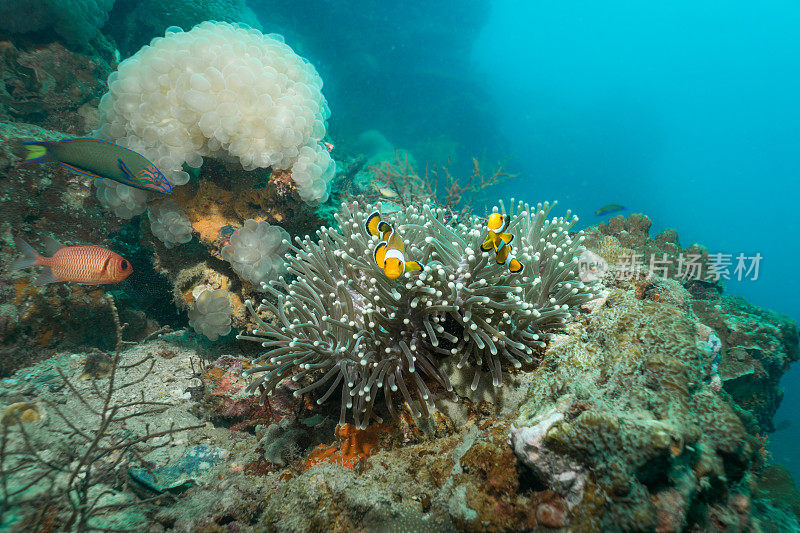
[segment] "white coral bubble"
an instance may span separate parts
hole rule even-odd
[[[233,313],[233,309],[230,303],[228,290],[220,289],[213,290],[207,289],[199,294],[189,312],[189,324],[197,333],[205,335],[210,340],[215,342],[220,336],[224,336],[231,332],[231,317]]]
[[[243,279],[256,285],[273,278],[283,271],[283,260],[288,248],[287,240],[289,235],[281,226],[271,225],[265,221],[257,222],[252,219],[248,219],[242,228],[233,233],[228,245],[224,246],[221,251],[222,257],[230,262],[235,272]]]
[[[322,81],[315,69],[283,42],[280,36],[268,35],[229,23],[209,21],[199,24],[186,33],[169,28],[163,38],[158,38],[119,65],[118,71],[109,76],[109,91],[100,102],[100,124],[93,134],[141,153],[157,165],[174,186],[183,184],[182,164],[198,167],[206,156],[234,156],[246,170],[268,166],[280,170],[292,168],[299,195],[308,203],[324,202],[329,196],[329,183],[335,172],[335,164],[319,142],[324,137],[329,109],[321,91]]]

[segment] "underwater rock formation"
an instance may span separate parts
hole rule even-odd
[[[0,29],[17,34],[38,31],[51,27],[60,36],[73,45],[85,45],[94,38],[107,19],[109,11],[114,4],[114,0],[1,0],[0,5]]]
[[[474,397],[469,393],[479,354],[491,375],[491,352],[469,351],[461,329],[454,322],[438,323],[451,335],[460,330],[457,357],[430,357],[439,372],[448,372],[468,353],[453,402],[433,380],[430,402],[394,403],[396,417],[370,425],[364,412],[361,429],[351,424],[335,426],[343,401],[316,402],[332,381],[315,390],[311,372],[292,364],[265,400],[246,391],[260,379],[247,360],[226,355],[194,372],[206,345],[187,333],[172,334],[123,352],[126,365],[150,355],[155,360],[153,374],[124,397],[146,392],[148,399],[167,401],[172,419],[206,426],[190,432],[147,463],[110,463],[99,489],[110,487],[118,502],[132,503],[173,487],[181,493],[137,516],[180,532],[219,528],[350,531],[367,524],[376,529],[403,527],[442,531],[570,530],[747,531],[774,525],[787,531],[797,527],[795,492],[783,472],[766,469],[761,419],[770,420],[772,409],[759,410],[755,397],[735,393],[726,357],[737,348],[759,349],[751,355],[773,373],[753,386],[763,397],[776,404],[778,376],[798,352],[793,322],[731,298],[699,300],[678,282],[652,275],[648,281],[607,279],[598,299],[585,301],[598,291],[584,292],[571,308],[548,316],[540,307],[542,340],[530,365],[501,364],[502,387]],[[304,277],[314,267],[311,286],[325,286],[365,308],[369,297],[391,302],[383,272],[369,262],[372,241],[361,228],[369,208],[350,206],[338,231],[327,228],[313,240],[297,241],[290,269]],[[83,376],[83,357],[62,357],[23,371],[0,384],[0,404],[10,410],[8,431],[37,430],[59,422],[48,403],[65,394],[53,364],[71,366],[68,375],[82,392],[106,379],[100,374]],[[446,254],[479,244],[486,232],[482,220],[456,222],[442,229],[435,222],[449,223],[443,212],[413,209],[385,218],[402,231],[409,259],[420,253],[450,269]],[[544,214],[522,225],[523,217],[510,226],[528,273],[538,272],[546,286],[549,271],[526,246],[535,229],[552,228],[545,241],[573,243],[562,250],[566,257],[580,252],[579,236],[566,232],[572,219],[547,219]],[[299,336],[311,326],[283,322],[280,313],[296,313],[283,305],[261,316],[260,330]],[[416,321],[427,299],[411,275],[393,285],[396,291],[419,297],[418,307],[405,306],[399,316]],[[719,368],[725,388],[715,391],[712,380],[713,352],[708,345],[709,329],[718,333],[724,347]],[[287,302],[302,297],[327,301],[327,291],[302,292],[287,282],[272,286]],[[487,285],[513,286],[515,278],[504,268],[485,262]],[[472,274],[461,289],[480,290],[477,266],[485,260],[476,253],[472,264],[467,257],[460,275]],[[421,235],[447,235],[466,236],[464,248],[426,241]],[[375,291],[363,294],[348,283],[337,284],[332,278],[341,274],[368,284],[373,276]],[[214,450],[214,463],[187,471],[197,449]],[[489,319],[487,302],[474,300],[471,320]],[[186,259],[195,242],[169,250]],[[110,485],[114,475],[127,475],[130,484]],[[433,333],[443,348],[447,340],[432,322]],[[147,469],[166,475],[155,484]],[[350,331],[343,319],[329,327]],[[571,267],[558,272],[571,278],[577,271]],[[420,281],[435,283],[437,271]],[[324,312],[332,316],[337,308],[331,303]],[[76,408],[75,399],[67,399],[69,412]],[[57,458],[67,452],[54,446]]]
[[[0,120],[4,122],[17,121],[36,125],[73,135],[84,135],[96,127],[98,119],[96,108],[100,98],[106,90],[106,79],[115,65],[110,49],[90,55],[69,50],[60,42],[35,43],[3,42],[0,46]]]
[[[74,173],[56,165],[20,166],[20,139],[59,140],[64,134],[23,123],[1,123],[0,128],[0,169],[6,186],[15,192],[5,194],[2,199],[2,218],[0,222],[0,342],[0,374],[5,375],[51,354],[53,350],[93,346],[100,348],[110,348],[113,337],[112,324],[103,310],[102,290],[92,286],[72,285],[37,286],[33,284],[34,271],[8,272],[6,268],[20,254],[13,237],[21,235],[38,250],[44,250],[40,240],[47,235],[67,244],[103,244],[109,234],[120,229],[118,224],[104,216],[91,191],[91,178]],[[127,339],[144,337],[158,327],[131,298],[122,298],[119,307],[124,321],[130,324],[125,333]]]
[[[628,276],[632,274],[645,273],[650,269],[651,261],[658,275],[680,280],[697,298],[722,292],[721,279],[713,273],[711,253],[704,247],[696,244],[686,247],[681,247],[676,230],[666,229],[653,238],[649,234],[652,222],[647,216],[640,214],[632,214],[627,217],[618,215],[586,231],[586,244],[587,248],[600,254],[619,275]]]
[[[797,324],[786,316],[750,304],[742,298],[733,296],[721,296],[713,299],[692,301],[692,309],[701,323],[713,329],[722,341],[721,360],[719,364],[719,372],[724,390],[730,394],[738,406],[752,415],[753,421],[747,420],[753,431],[762,433],[774,431],[773,418],[784,394],[777,385],[781,377],[788,369],[790,364],[800,359]]]
[[[530,378],[521,402],[507,414],[497,414],[489,406],[463,397],[456,403],[440,397],[429,410],[430,416],[414,419],[405,407],[389,424],[371,424],[360,434],[349,425],[338,426],[334,438],[315,446],[320,430],[310,430],[322,414],[336,415],[312,405],[296,424],[286,419],[257,432],[255,458],[249,452],[232,459],[238,464],[248,464],[243,476],[227,476],[210,499],[206,490],[192,487],[175,507],[160,511],[158,519],[185,531],[231,523],[300,531],[318,528],[346,532],[366,523],[377,530],[404,527],[442,531],[506,531],[562,529],[576,531],[709,531],[792,530],[800,525],[793,509],[797,494],[783,472],[766,469],[763,441],[749,431],[733,398],[710,387],[711,354],[696,324],[691,295],[679,283],[663,280],[662,301],[639,296],[634,285],[613,284],[603,306],[568,323],[548,344],[536,369],[509,370]],[[303,385],[288,379],[283,382],[299,388]],[[292,512],[300,504],[306,512]]]

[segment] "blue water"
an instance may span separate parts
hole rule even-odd
[[[796,2],[772,0],[754,3],[737,1],[607,2],[494,0],[489,20],[472,49],[475,72],[490,90],[493,113],[521,179],[509,184],[508,193],[540,199],[557,199],[579,213],[587,225],[598,222],[592,211],[603,205],[617,202],[653,218],[654,234],[667,226],[677,229],[683,246],[698,241],[713,251],[751,256],[760,251],[763,257],[758,280],[728,283],[728,292],[744,296],[751,302],[800,318],[798,297],[800,173],[800,7]],[[772,454],[800,474],[800,370],[796,369],[782,379],[786,395],[775,422],[791,421],[789,428],[772,435]]]

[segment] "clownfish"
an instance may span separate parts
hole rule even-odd
[[[422,265],[416,261],[406,261],[404,253],[404,245],[401,238],[394,230],[390,224],[382,220],[378,211],[374,211],[366,220],[364,225],[367,233],[372,236],[378,236],[381,241],[374,250],[373,258],[378,267],[382,269],[389,279],[396,279],[407,271],[422,271]]]
[[[416,261],[406,261],[404,253],[404,246],[402,240],[398,234],[392,230],[387,239],[379,243],[374,252],[373,256],[375,261],[379,268],[382,268],[389,279],[396,279],[407,271],[418,271],[422,270],[422,265]]]
[[[509,258],[512,248],[511,243],[514,239],[514,235],[506,231],[510,223],[510,216],[495,212],[489,216],[487,221],[488,231],[486,238],[481,245],[481,249],[485,252],[495,251],[496,255],[496,260],[498,264],[505,264],[508,259],[509,271],[513,273],[520,273],[523,269],[523,265],[514,257]]]
[[[375,211],[365,220],[364,226],[367,233],[372,236],[378,236],[384,241],[386,241],[393,230],[390,224],[382,220],[379,212]]]

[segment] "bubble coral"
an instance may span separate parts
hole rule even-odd
[[[207,289],[200,293],[195,300],[193,307],[189,312],[189,324],[197,333],[205,335],[209,340],[214,341],[220,336],[224,336],[231,332],[231,317],[233,313],[233,309],[230,303],[228,291],[221,289],[211,290]]]
[[[322,81],[313,66],[294,52],[279,35],[264,35],[258,30],[223,22],[203,22],[187,32],[175,27],[169,28],[164,37],[159,37],[120,64],[118,70],[108,77],[109,90],[100,101],[101,124],[94,135],[143,154],[164,172],[172,185],[183,185],[190,178],[181,166],[200,167],[206,156],[238,161],[245,170],[259,168],[288,169],[297,165],[300,192],[305,201],[324,201],[327,197],[327,182],[333,174],[331,161],[320,141],[325,135],[329,108],[321,92]]]
[[[93,180],[97,188],[96,193],[98,199],[103,206],[111,210],[118,218],[129,219],[144,212],[146,208],[147,193],[144,190],[133,188],[112,180],[104,179]]]
[[[184,210],[178,206],[174,200],[167,200],[159,204],[151,205],[148,209],[148,216],[153,234],[164,243],[167,248],[172,248],[176,245],[189,242],[192,238],[192,226]]]
[[[235,272],[243,279],[257,285],[274,277],[283,270],[283,256],[288,250],[288,242],[289,234],[282,227],[275,225],[271,225],[265,221],[257,222],[253,219],[247,219],[242,228],[234,232],[230,239],[230,243],[222,248],[221,253],[222,257],[230,262]]]
[[[286,267],[296,278],[288,283],[284,278],[262,286],[277,298],[276,305],[265,299],[259,309],[272,311],[278,323],[262,320],[250,301],[246,302],[258,325],[252,336],[240,335],[241,339],[256,340],[269,350],[256,360],[252,372],[262,373],[249,388],[268,394],[293,371],[293,380],[309,383],[295,392],[297,396],[323,386],[328,390],[316,401],[321,404],[341,386],[340,424],[350,409],[357,428],[365,428],[371,419],[381,420],[373,408],[381,389],[389,415],[395,415],[394,392],[418,415],[426,412],[435,392],[452,392],[449,377],[439,364],[442,357],[454,357],[459,368],[468,365],[474,369],[473,390],[487,371],[496,387],[501,387],[503,366],[532,362],[533,348],[543,344],[544,333],[561,326],[577,307],[594,297],[594,285],[580,282],[576,259],[582,250],[582,237],[568,234],[578,217],[547,218],[552,206],[519,204],[512,210],[509,231],[517,235],[518,257],[526,269],[522,275],[510,273],[507,266],[497,264],[492,255],[479,251],[486,232],[485,220],[475,217],[456,218],[443,209],[411,206],[388,219],[405,243],[406,257],[424,262],[424,271],[407,273],[396,280],[389,280],[371,257],[378,238],[367,234],[363,223],[376,206],[343,205],[337,219],[340,231],[324,227],[317,232],[318,241],[297,239],[293,254],[287,255]]]

